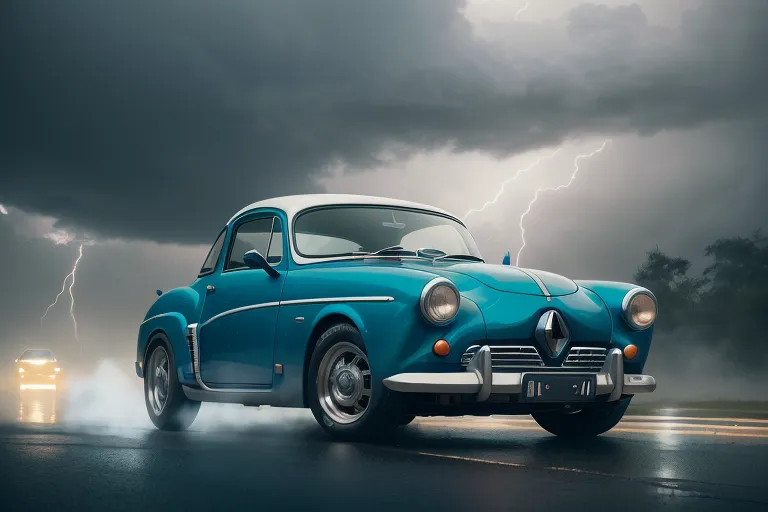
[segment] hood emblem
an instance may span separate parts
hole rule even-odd
[[[550,357],[555,358],[560,354],[562,350],[569,340],[569,332],[565,322],[561,315],[556,310],[549,310],[542,315],[537,325],[535,335],[537,340],[545,350],[549,353]]]

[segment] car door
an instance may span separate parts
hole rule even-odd
[[[273,349],[279,302],[288,263],[283,256],[284,247],[283,226],[280,217],[273,213],[258,213],[239,220],[233,226],[221,272],[210,277],[198,329],[201,379],[210,387],[267,387],[271,385],[273,372]],[[250,268],[243,263],[243,255],[250,250],[256,250],[266,257],[268,262],[279,271],[279,276],[273,278],[263,270]]]

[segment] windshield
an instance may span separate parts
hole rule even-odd
[[[302,256],[312,258],[344,256],[366,253],[372,253],[397,246],[405,251],[416,251],[420,249],[430,249],[440,251],[447,255],[465,255],[480,258],[480,253],[474,241],[466,228],[455,220],[435,213],[382,206],[346,206],[315,209],[299,215],[295,220],[293,234],[297,252]]]
[[[34,350],[27,350],[23,353],[19,359],[20,361],[33,360],[42,360],[51,362],[55,361],[53,354],[50,350],[36,349]]]

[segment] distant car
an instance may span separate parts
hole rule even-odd
[[[190,426],[202,401],[310,408],[323,429],[342,438],[365,436],[405,425],[418,415],[531,414],[544,429],[561,436],[595,436],[617,425],[634,394],[655,390],[655,378],[643,374],[658,306],[651,291],[631,284],[595,281],[574,281],[548,272],[485,263],[469,231],[457,217],[437,208],[399,200],[364,196],[306,195],[265,200],[242,209],[221,229],[194,283],[161,295],[149,310],[139,330],[136,371],[144,379],[145,401],[150,418],[160,429],[177,430]]]
[[[21,390],[56,390],[61,376],[61,368],[52,351],[47,349],[30,349],[24,351],[20,357],[16,360],[19,388]]]

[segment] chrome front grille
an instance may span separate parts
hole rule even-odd
[[[568,355],[562,365],[565,368],[574,368],[598,371],[603,365],[605,361],[607,352],[607,348],[589,347],[572,347],[569,352]]]
[[[490,346],[492,361],[492,368],[497,369],[543,367],[544,364],[535,347],[531,346]],[[461,356],[461,364],[466,367],[474,355],[482,347],[479,345],[473,345]]]
[[[546,367],[535,346],[489,346],[491,353],[493,370],[524,369],[534,369],[538,368],[557,369],[561,367]],[[562,364],[562,369],[570,370],[599,371],[605,362],[607,352],[607,348],[591,347],[572,347]],[[461,357],[461,364],[466,367],[472,358],[482,346],[474,345],[467,349]]]

